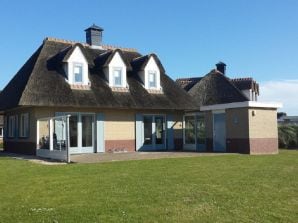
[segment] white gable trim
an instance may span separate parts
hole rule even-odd
[[[88,63],[80,48],[77,45],[68,59],[66,64],[64,68],[67,75],[68,76],[67,81],[69,84],[73,85],[77,84],[82,85],[89,85],[90,81],[89,82],[88,69]],[[76,83],[75,80],[74,73],[76,64],[77,65],[81,65],[82,67],[82,80],[80,83]]]
[[[104,69],[104,71],[106,78],[108,81],[110,87],[117,87],[126,88],[127,86],[127,69],[126,64],[125,64],[123,59],[119,53],[120,52],[116,52],[108,65],[108,67]],[[114,76],[114,71],[116,70],[121,70],[121,85],[115,85]]]
[[[144,85],[146,89],[160,90],[161,89],[160,84],[160,70],[156,62],[156,61],[153,56],[150,56],[149,60],[144,69],[143,76],[143,78],[141,77],[143,81]],[[150,87],[149,80],[149,73],[155,73],[156,75],[156,87]],[[142,76],[142,73],[141,74]]]

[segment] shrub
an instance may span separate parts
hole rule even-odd
[[[287,148],[294,147],[298,147],[298,126],[292,125],[284,125],[278,127],[278,134],[279,146],[282,147]]]

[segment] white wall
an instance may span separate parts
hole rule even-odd
[[[126,87],[127,85],[126,78],[127,80],[127,75],[126,70],[127,72],[126,66],[123,60],[118,52],[116,52],[114,56],[110,62],[108,69],[104,69],[104,72],[107,79],[110,87],[113,87],[113,68],[121,68],[122,70],[122,86],[120,87]]]
[[[159,90],[160,88],[160,71],[154,58],[151,56],[145,68],[144,67],[144,72],[143,76],[144,80],[145,88],[149,89],[148,76],[148,72],[151,71],[155,71],[156,73],[157,85],[156,89]]]
[[[69,84],[74,84],[74,78],[73,73],[74,69],[73,67],[75,63],[79,63],[83,65],[83,85],[87,85],[89,84],[88,71],[88,65],[87,61],[79,47],[76,47],[72,54],[69,58],[68,61],[67,68],[65,71],[68,75],[68,80],[67,80]]]

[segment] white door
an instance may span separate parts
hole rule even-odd
[[[85,114],[77,113],[75,114],[71,114],[71,115],[69,119],[69,134],[70,148],[70,152],[71,154],[78,153],[93,153],[94,151],[94,115],[92,114]]]

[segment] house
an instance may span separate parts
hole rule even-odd
[[[44,156],[57,157],[58,151],[63,152],[68,145],[70,154],[83,153],[182,150],[257,153],[277,153],[277,137],[276,120],[272,123],[271,116],[276,114],[276,104],[261,104],[251,100],[243,93],[247,88],[238,89],[234,83],[226,77],[219,67],[186,88],[182,88],[169,77],[157,55],[153,54],[142,55],[134,49],[115,47],[102,44],[102,38],[103,28],[94,25],[86,29],[86,43],[82,43],[52,38],[46,38],[41,45],[11,80],[0,94],[0,109],[5,115],[4,123],[5,127],[4,142],[4,147],[6,151]],[[258,88],[256,83],[251,91],[258,95]],[[265,131],[261,140],[257,140],[261,131]],[[265,149],[259,147],[265,143],[269,143]]]
[[[278,116],[278,120],[277,120],[279,125],[298,125],[298,116],[289,116],[285,113],[279,113]]]
[[[259,94],[259,85],[251,78],[245,78],[231,79],[226,76],[226,64],[222,62],[216,64],[216,68],[203,77],[187,78],[176,79],[176,83],[182,88],[187,91],[194,101],[198,110],[192,111],[186,111],[184,118],[184,149],[202,151],[231,152],[236,152],[254,154],[269,154],[278,152],[278,140],[276,118],[277,112],[277,108],[281,107],[281,104],[271,103],[257,102],[257,97]],[[205,131],[200,130],[204,127]]]

